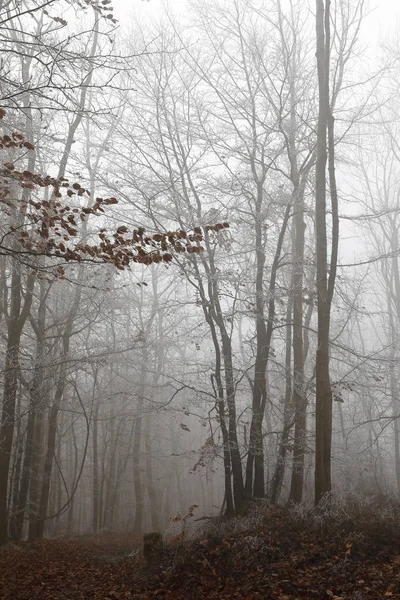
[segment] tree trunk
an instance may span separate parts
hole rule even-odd
[[[318,304],[318,345],[316,357],[316,413],[315,502],[317,505],[331,490],[331,452],[332,430],[332,393],[329,369],[329,346],[330,312],[335,280],[337,256],[338,228],[337,202],[334,169],[333,118],[330,114],[329,83],[330,52],[330,1],[317,0],[316,5],[317,68],[318,76],[319,104],[317,135],[316,184],[315,224],[316,228],[317,279],[316,283]],[[328,131],[330,188],[332,205],[332,241],[330,274],[328,282],[326,207],[326,170],[328,154],[327,149],[327,133]]]
[[[108,465],[107,474],[105,480],[105,494],[104,509],[102,523],[102,529],[112,529],[111,516],[112,509],[111,504],[116,476],[116,454],[117,438],[115,425],[116,417],[112,406],[109,415],[109,428],[110,432],[108,445],[109,451]]]
[[[16,456],[11,475],[11,480],[13,484],[12,493],[9,503],[12,507],[12,511],[17,517],[17,512],[19,491],[23,458],[24,444],[23,434],[24,434],[21,422],[21,417],[19,417],[17,423],[15,450]],[[12,539],[20,539],[17,532],[16,517],[10,523],[11,531],[10,531]],[[17,403],[16,414],[21,416],[21,386],[17,398]]]
[[[281,490],[285,472],[286,458],[290,432],[292,425],[291,414],[292,392],[292,375],[291,371],[292,343],[292,324],[293,298],[291,295],[288,300],[286,311],[286,340],[285,369],[286,373],[284,405],[283,414],[283,430],[281,436],[275,468],[271,483],[271,492],[270,494],[271,502],[274,506],[278,502]]]
[[[142,430],[142,416],[145,387],[145,373],[143,369],[142,373],[142,380],[139,385],[137,411],[137,416],[135,422],[134,433],[133,456],[133,478],[135,502],[135,513],[133,529],[136,535],[142,533],[144,507],[144,489],[141,472],[142,455],[141,454]],[[146,368],[146,363],[144,361],[143,368]]]
[[[45,347],[46,305],[46,289],[45,282],[40,280],[40,300],[36,322],[32,317],[31,322],[36,334],[36,354],[33,380],[30,392],[30,410],[28,418],[28,427],[25,454],[24,477],[24,485],[20,499],[21,525],[24,514],[24,509],[26,502],[26,496],[29,488],[29,539],[36,539],[34,532],[40,508],[40,500],[42,480],[43,447],[44,429],[44,411],[48,394],[44,391]]]
[[[387,289],[387,301],[391,342],[390,346],[391,350],[390,357],[390,380],[391,398],[393,419],[394,439],[395,472],[396,478],[397,493],[400,498],[400,420],[399,416],[400,408],[400,398],[398,380],[396,374],[396,368],[397,364],[396,355],[396,343],[398,328],[398,324],[400,320],[400,307],[399,303],[400,297],[400,289],[399,262],[396,254],[398,241],[398,233],[396,223],[392,224],[391,248],[394,255],[391,261],[391,273],[385,273]],[[396,327],[394,315],[393,302],[397,309],[397,325]]]
[[[28,419],[25,439],[24,460],[23,458],[22,472],[19,490],[18,499],[16,506],[15,529],[15,536],[18,541],[22,538],[22,534],[24,519],[28,496],[29,486],[31,475],[32,451],[36,412],[31,393],[31,406],[28,415]]]
[[[23,304],[21,309],[22,292],[21,275],[21,265],[14,261],[12,273],[10,314],[7,319],[7,340],[4,375],[3,402],[0,429],[0,545],[7,541],[8,533],[8,496],[9,472],[13,440],[19,365],[19,353],[22,331],[31,307],[35,276],[32,272],[28,276],[28,282]]]
[[[43,469],[43,473],[42,486],[40,500],[39,517],[36,524],[35,539],[39,540],[43,538],[44,532],[45,521],[48,507],[53,460],[56,450],[57,424],[60,407],[65,385],[65,378],[64,367],[62,364],[58,383],[49,415],[48,422],[48,430],[47,445]]]
[[[295,503],[301,503],[303,494],[304,465],[306,438],[306,414],[307,402],[304,384],[303,328],[303,280],[304,258],[304,233],[305,229],[304,216],[304,185],[300,186],[300,182],[295,182],[298,184],[294,191],[295,229],[293,291],[294,297],[293,304],[293,367],[294,371],[293,380],[293,399],[295,427],[293,449],[293,461],[290,496],[290,500]]]
[[[39,500],[39,507],[36,517],[34,527],[32,524],[31,533],[32,539],[39,540],[43,538],[46,517],[49,501],[49,497],[54,455],[56,451],[57,429],[58,417],[66,383],[67,371],[67,364],[74,321],[81,297],[81,289],[78,287],[67,319],[62,337],[62,353],[60,358],[61,362],[58,373],[57,384],[49,414],[48,421],[47,444],[45,452],[43,467]]]
[[[266,371],[269,359],[275,313],[275,301],[276,279],[284,240],[290,215],[291,201],[286,208],[280,232],[278,238],[277,245],[271,271],[268,293],[268,312],[266,329],[263,313],[257,314],[257,326],[259,330],[257,337],[257,351],[254,382],[252,418],[250,432],[249,449],[246,468],[246,480],[245,485],[246,495],[250,498],[253,491],[254,497],[264,497],[264,457],[262,427],[262,423],[266,405]],[[265,327],[265,336],[262,332]],[[254,470],[254,481],[253,478],[253,468]]]
[[[93,427],[92,432],[93,454],[92,481],[92,504],[93,508],[92,519],[92,529],[94,533],[98,532],[100,524],[99,497],[100,497],[99,488],[99,479],[98,456],[98,428],[99,406],[99,402],[97,398],[96,401],[93,417]]]
[[[32,447],[31,474],[29,488],[29,506],[28,511],[29,515],[28,540],[33,541],[37,539],[37,535],[36,528],[39,516],[40,504],[40,496],[42,481],[43,449],[44,425],[44,415],[42,411],[42,406],[37,410],[35,420]]]
[[[264,177],[257,181],[257,192],[255,218],[256,279],[255,298],[256,326],[256,338],[257,344],[254,371],[253,396],[248,459],[246,469],[245,491],[247,497],[264,497],[265,492],[264,475],[264,453],[262,431],[263,412],[262,407],[262,401],[266,399],[266,370],[268,361],[270,340],[267,339],[267,330],[265,322],[264,310],[265,241],[263,237],[263,221],[262,212],[264,196]],[[255,169],[253,167],[254,177],[258,179]],[[254,470],[254,482],[253,479],[253,468]]]
[[[146,429],[144,439],[145,443],[146,461],[146,475],[147,489],[150,505],[151,527],[152,531],[160,531],[160,524],[159,513],[161,506],[160,500],[157,496],[153,479],[152,459],[151,436],[151,417],[149,413],[146,419]]]
[[[244,505],[244,492],[242,467],[237,434],[236,405],[231,340],[225,325],[219,300],[218,278],[214,262],[213,254],[208,239],[206,235],[206,243],[208,247],[209,264],[203,259],[202,263],[207,275],[207,281],[208,299],[205,291],[197,263],[193,261],[204,314],[212,336],[215,353],[215,367],[214,378],[217,385],[216,394],[218,414],[221,420],[224,450],[224,471],[226,511],[241,510]],[[228,411],[228,428],[226,424],[224,394],[224,389],[222,381],[222,363],[225,371],[225,384],[226,404]],[[217,328],[220,334],[221,341],[218,340]],[[231,472],[233,484],[231,482]]]
[[[70,428],[69,428],[72,435],[68,437],[67,446],[67,456],[70,462],[68,466],[70,486],[69,499],[69,503],[67,513],[67,529],[68,535],[72,535],[75,530],[75,514],[76,494],[76,490],[78,474],[78,468],[79,454],[77,440],[77,436],[75,428],[75,418],[72,414],[71,419]]]

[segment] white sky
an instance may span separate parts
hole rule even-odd
[[[126,18],[132,11],[136,11],[138,15],[145,17],[154,18],[162,14],[164,5],[166,4],[165,0],[113,0],[113,4],[116,16],[122,24]],[[187,9],[187,4],[186,0],[171,0],[167,3],[173,8],[173,11],[184,13]]]
[[[400,0],[368,0],[370,14],[366,20],[363,28],[366,38],[375,39],[380,35],[384,39],[391,30],[393,32],[400,19]],[[136,10],[138,14],[152,18],[156,17],[162,13],[162,8],[166,0],[114,0],[113,5],[114,5],[116,14],[122,24],[132,10]],[[184,13],[187,9],[187,0],[169,0],[167,2],[170,8],[175,11]],[[315,0],[311,0],[312,6]],[[354,3],[359,0],[353,0]]]

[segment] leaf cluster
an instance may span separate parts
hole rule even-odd
[[[68,262],[92,261],[111,264],[122,271],[132,263],[137,263],[146,265],[172,262],[174,254],[190,253],[195,254],[203,251],[202,243],[204,234],[202,228],[196,227],[190,232],[182,230],[148,233],[143,226],[130,230],[126,225],[120,225],[113,232],[101,227],[95,237],[96,241],[88,242],[79,240],[79,223],[87,220],[90,215],[97,217],[105,213],[105,207],[117,204],[118,200],[114,197],[92,199],[88,190],[78,182],[71,182],[65,177],[58,178],[28,171],[19,171],[12,162],[6,162],[0,170],[0,203],[23,214],[25,218],[23,224],[12,225],[0,244],[1,254],[38,256],[43,255],[56,258]],[[0,148],[22,148],[34,151],[34,146],[25,140],[22,134],[16,132],[0,137]],[[228,222],[204,226],[206,232],[218,232],[228,227]],[[50,190],[50,199],[37,199],[38,192],[46,188]],[[28,197],[16,198],[16,189],[29,191]],[[79,199],[88,198],[88,206],[79,206]],[[0,119],[4,118],[6,111],[0,108]],[[70,203],[75,197],[76,205]],[[14,234],[10,241],[10,234]],[[15,245],[15,238],[19,243]]]

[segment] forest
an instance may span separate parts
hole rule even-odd
[[[0,64],[0,544],[130,532],[139,538],[148,531],[160,531],[166,540],[185,537],[188,523],[246,515],[250,505],[301,512],[314,506],[329,512],[330,506],[399,507],[400,483],[400,230],[400,52],[394,22],[384,36],[373,37],[375,8],[363,0],[188,0],[186,8],[165,5],[151,13],[151,2],[133,1],[129,7],[112,0],[0,0],[1,59]],[[389,590],[384,596],[326,594],[336,598],[398,597]]]

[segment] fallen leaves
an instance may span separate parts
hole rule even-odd
[[[20,552],[11,552],[6,548],[0,552],[0,599],[29,600],[129,600],[134,598],[132,587],[132,574],[135,569],[139,570],[142,562],[136,558],[129,558],[129,552],[141,546],[141,539],[136,536],[123,534],[103,534],[96,536],[82,536],[75,538],[52,539],[30,544],[25,543],[20,545]]]
[[[369,534],[367,530],[361,535],[354,531],[355,524],[343,525],[337,529],[324,532],[292,522],[284,511],[268,511],[261,523],[251,529],[238,528],[236,532],[204,535],[202,539],[171,547],[167,551],[164,563],[159,571],[145,572],[141,557],[128,557],[135,548],[140,548],[141,540],[126,534],[112,534],[44,541],[32,544],[21,544],[19,552],[6,548],[0,552],[0,600],[148,600],[155,598],[162,600],[302,600],[371,600],[400,598],[400,559],[398,551],[399,531],[393,529]]]

